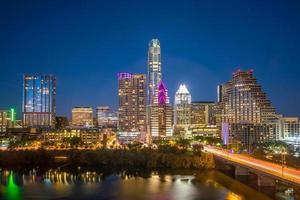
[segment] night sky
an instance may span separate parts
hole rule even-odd
[[[300,1],[244,1],[240,0],[202,1],[136,1],[68,0],[43,0],[27,1],[1,0],[0,8],[0,109],[15,107],[20,116],[22,100],[22,73],[42,74],[48,72],[57,76],[57,114],[70,116],[72,106],[86,106],[109,105],[116,110],[118,105],[117,86],[117,73],[121,71],[136,73],[147,73],[147,54],[148,42],[153,38],[157,38],[161,41],[162,55],[162,71],[172,102],[174,94],[180,83],[186,83],[192,95],[193,100],[203,101],[216,99],[216,86],[231,79],[232,72],[238,69],[254,69],[254,74],[278,112],[286,116],[300,116]]]

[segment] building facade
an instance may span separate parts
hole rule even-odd
[[[6,133],[8,128],[13,128],[15,123],[16,118],[16,114],[14,109],[9,109],[11,110],[0,110],[0,133]]]
[[[72,126],[87,127],[92,127],[93,125],[93,109],[90,107],[74,107],[72,110]]]
[[[23,80],[23,103],[22,107],[23,117],[23,125],[29,127],[54,127],[55,123],[56,109],[56,78],[51,75],[24,75]]]
[[[173,110],[171,105],[170,102],[167,89],[163,81],[160,81],[160,82],[156,91],[156,93],[151,104],[150,129],[151,135],[153,139],[158,138],[171,137],[173,134]]]
[[[146,132],[146,100],[147,102],[146,95],[146,76],[147,75],[142,74],[118,73],[118,95],[119,99],[118,120],[118,128],[119,132],[139,132],[141,133]]]
[[[192,99],[191,95],[186,86],[187,85],[181,84],[180,84],[179,88],[176,93],[175,95],[174,106],[174,126],[179,126],[186,127],[190,126],[191,122],[191,99]]]
[[[84,145],[95,145],[100,143],[102,139],[103,135],[98,129],[92,128],[87,128],[89,129],[83,128],[64,128],[66,129],[62,129],[54,131],[48,131],[43,133],[43,138],[45,142],[52,142],[56,144],[60,144],[64,143],[64,139],[67,138],[78,137]]]
[[[161,54],[160,41],[157,39],[153,39],[149,42],[148,49],[148,104],[147,102],[148,105],[152,103],[153,102],[153,98],[155,95],[158,85],[162,78],[161,67]]]
[[[218,97],[221,108],[222,126],[222,135],[224,143],[230,144],[235,143],[241,143],[244,145],[250,145],[264,142],[265,141],[277,138],[274,135],[270,136],[270,130],[274,131],[274,126],[270,122],[278,119],[279,115],[275,113],[275,109],[271,104],[266,95],[262,90],[261,86],[257,82],[253,75],[253,70],[244,71],[238,70],[233,73],[232,79],[226,83],[218,87]],[[251,144],[245,143],[247,137],[252,138],[247,141]],[[235,130],[241,130],[240,132]],[[249,132],[250,136],[248,136]]]
[[[221,93],[222,117],[222,122],[235,123],[245,122],[250,123],[264,123],[270,120],[279,118],[275,111],[275,108],[271,104],[270,100],[268,100],[266,94],[262,90],[261,86],[257,82],[253,75],[253,70],[243,71],[239,70],[233,73],[233,79],[222,85]]]
[[[97,124],[99,127],[117,127],[118,121],[118,116],[117,112],[113,112],[110,108],[109,106],[100,106],[96,108],[96,112]]]
[[[220,107],[218,103],[211,101],[193,101],[191,104],[191,124],[190,128],[191,128],[192,135],[197,135],[207,137],[220,137],[221,118],[220,111]]]

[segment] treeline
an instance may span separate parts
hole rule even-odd
[[[201,156],[190,153],[166,153],[150,149],[143,149],[138,151],[130,150],[110,150],[103,149],[99,150],[77,150],[55,151],[47,151],[43,150],[31,151],[6,151],[0,152],[0,168],[15,169],[17,170],[26,168],[28,169],[33,168],[46,169],[59,167],[70,168],[77,168],[110,169],[133,169],[131,168],[140,169],[147,169],[151,170],[166,169],[189,169],[212,168],[214,167],[214,160],[212,155],[204,153],[201,154]],[[61,160],[55,158],[63,156],[64,155],[68,159]]]
[[[214,168],[214,161],[212,155],[208,154],[201,154],[201,156],[186,153],[184,154],[164,153],[154,150],[143,149],[139,151],[117,150],[107,150],[85,151],[78,151],[70,153],[70,162],[72,166],[76,166],[91,167],[91,168],[98,167],[107,168],[105,167],[115,168],[119,168],[128,169],[132,168],[151,169],[191,169],[210,168]]]

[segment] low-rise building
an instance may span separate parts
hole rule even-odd
[[[43,135],[44,142],[50,142],[59,143],[63,143],[64,139],[67,138],[77,137],[80,138],[82,143],[86,145],[91,145],[99,143],[102,139],[102,132],[97,129],[91,128],[87,129],[79,128],[68,128],[66,129],[51,131],[44,132]]]

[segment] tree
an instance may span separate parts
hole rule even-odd
[[[192,148],[195,155],[201,155],[201,151],[203,150],[203,145],[201,144],[196,143],[192,145]]]
[[[186,148],[187,150],[190,145],[190,140],[189,139],[179,138],[181,139],[177,140],[177,145],[181,148],[186,150]]]

